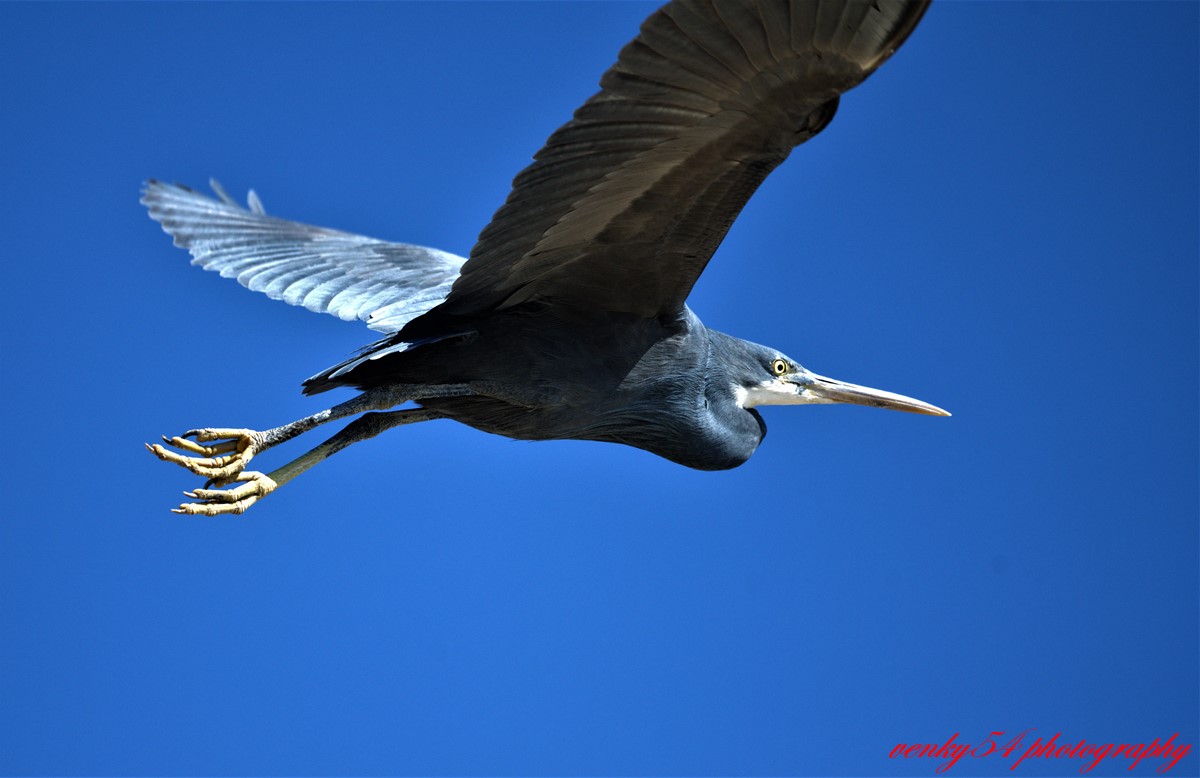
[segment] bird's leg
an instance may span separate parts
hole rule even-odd
[[[487,381],[473,381],[469,384],[471,394],[501,400],[508,403],[525,408],[541,408],[561,402],[561,395],[552,390]]]
[[[382,413],[369,413],[357,419],[333,437],[300,457],[265,475],[254,471],[243,471],[232,480],[246,482],[240,486],[226,490],[200,489],[184,493],[199,502],[182,504],[173,512],[186,514],[211,516],[242,513],[258,500],[325,459],[353,443],[373,437],[390,428],[445,417],[439,411],[422,408]]]
[[[254,456],[278,444],[289,440],[322,424],[359,413],[386,410],[411,400],[468,395],[474,393],[468,384],[447,384],[443,385],[398,385],[368,391],[346,402],[293,422],[266,431],[232,428],[209,428],[189,430],[181,436],[163,437],[164,443],[192,455],[177,453],[160,444],[147,444],[147,448],[160,459],[177,464],[200,476],[209,479],[209,483],[223,484],[235,480]]]

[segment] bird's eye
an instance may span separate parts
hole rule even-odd
[[[784,359],[776,358],[770,364],[770,369],[773,374],[777,376],[781,376],[788,372],[787,364]]]

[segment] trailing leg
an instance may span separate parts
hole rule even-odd
[[[189,430],[181,436],[163,437],[164,443],[191,455],[180,454],[161,444],[147,444],[147,449],[160,459],[177,464],[212,482],[225,482],[235,479],[254,456],[280,443],[285,442],[322,424],[368,411],[384,411],[409,401],[430,398],[468,395],[473,392],[468,384],[448,384],[444,385],[398,385],[366,392],[344,403],[296,421],[265,431],[235,428],[209,428]]]
[[[229,479],[219,479],[222,484],[237,480],[243,484],[231,489],[199,489],[184,494],[199,502],[182,504],[172,511],[177,513],[212,516],[224,514],[240,514],[260,499],[315,465],[353,443],[373,437],[390,428],[445,417],[440,412],[423,408],[382,413],[369,413],[357,419],[333,437],[300,457],[265,475],[254,471],[243,471]]]

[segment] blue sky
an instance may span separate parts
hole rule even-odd
[[[935,6],[896,58],[847,98],[827,132],[796,151],[753,198],[689,300],[707,325],[778,347],[816,372],[919,397],[954,411],[950,420],[843,407],[766,409],[769,437],[747,465],[727,473],[697,473],[629,448],[593,443],[518,443],[441,421],[402,429],[340,453],[240,517],[200,521],[167,512],[197,480],[147,455],[141,442],[201,425],[270,427],[325,407],[298,394],[300,381],[374,338],[364,327],[282,305],[194,267],[137,205],[139,183],[149,176],[201,186],[213,175],[239,196],[254,186],[272,214],[465,254],[531,153],[584,100],[652,4],[0,4],[0,210],[4,215],[3,398],[0,558],[0,772],[7,774],[612,774],[933,775],[940,761],[888,759],[897,743],[981,742],[992,730],[1116,744],[1171,736],[1194,747],[1170,775],[1199,773],[1197,422],[1200,6],[1194,3],[943,3]],[[945,775],[1078,775],[1079,762],[990,758],[963,760]],[[1104,762],[1089,775],[1151,775],[1159,763]],[[269,469],[320,441],[317,436],[263,457]]]

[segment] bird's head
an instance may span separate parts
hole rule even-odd
[[[777,350],[730,338],[731,343],[722,344],[736,403],[744,409],[758,406],[848,403],[937,416],[950,416],[949,411],[907,396],[845,382],[815,374]]]

